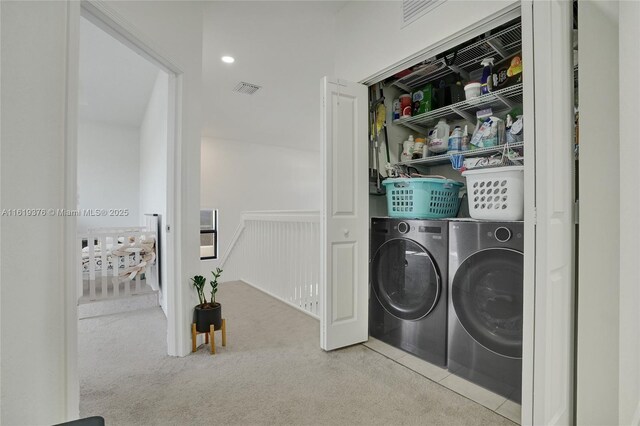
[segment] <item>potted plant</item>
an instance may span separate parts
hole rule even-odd
[[[191,280],[200,300],[200,304],[194,307],[194,321],[198,332],[205,333],[210,332],[210,325],[213,324],[216,330],[221,329],[222,325],[221,304],[215,301],[215,296],[217,292],[218,280],[222,273],[222,269],[216,267],[216,272],[212,271],[214,278],[210,283],[211,287],[211,297],[209,303],[204,293],[206,283],[206,279],[200,275],[194,276]]]

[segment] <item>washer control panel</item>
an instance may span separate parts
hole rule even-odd
[[[405,234],[409,232],[410,228],[409,224],[403,221],[398,223],[397,228],[400,233]]]
[[[498,227],[495,231],[494,233],[496,240],[503,243],[509,241],[512,237],[512,233],[510,229],[506,227]]]

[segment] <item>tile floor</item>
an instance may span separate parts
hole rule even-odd
[[[445,387],[473,401],[478,403],[512,421],[520,424],[521,418],[521,406],[518,404],[492,392],[484,388],[452,374],[446,369],[441,368],[376,339],[370,337],[368,342],[363,343],[363,345],[376,352]]]

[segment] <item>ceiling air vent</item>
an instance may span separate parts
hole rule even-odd
[[[262,87],[254,84],[243,82],[241,82],[237,84],[233,90],[237,92],[251,95],[253,94],[261,88]]]
[[[446,1],[447,0],[402,0],[402,26],[406,26],[416,20],[422,16],[426,13],[432,10]]]

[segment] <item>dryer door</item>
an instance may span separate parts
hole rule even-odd
[[[417,320],[429,314],[436,305],[441,292],[441,279],[435,262],[428,251],[413,240],[400,238],[387,241],[377,250],[372,262],[372,288],[375,295],[387,312],[398,318],[406,320]]]
[[[474,340],[486,348],[500,355],[515,358],[522,358],[523,294],[523,253],[514,250],[502,248],[481,250],[468,257],[456,271],[451,288],[451,301],[458,319],[463,327]]]

